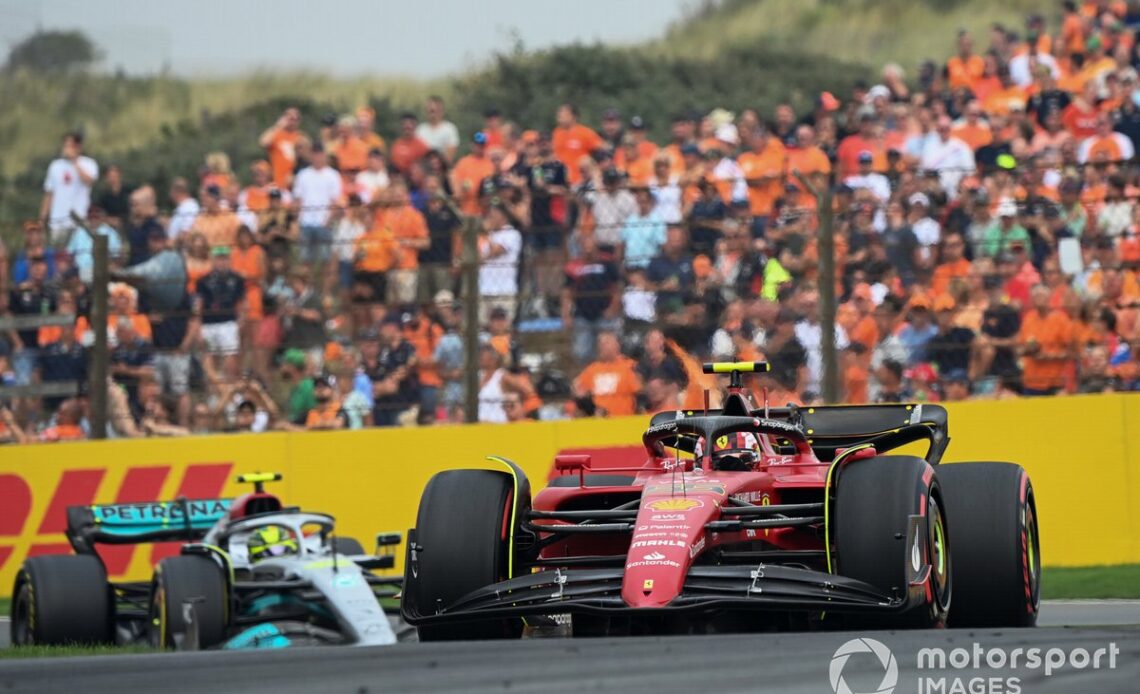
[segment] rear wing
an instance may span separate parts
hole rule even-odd
[[[763,408],[750,410],[749,416],[785,420],[800,427],[806,435],[809,443],[819,459],[825,462],[831,461],[838,450],[862,444],[871,444],[881,453],[926,439],[930,446],[924,457],[931,465],[939,462],[949,443],[947,412],[942,406],[930,404],[883,404],[878,405],[841,405],[771,408],[766,414]],[[650,429],[679,419],[704,416],[724,416],[723,409],[660,412],[651,418]],[[677,441],[678,447],[684,449],[683,442]]]
[[[67,509],[67,538],[78,554],[93,554],[95,544],[137,544],[170,541],[192,542],[201,540],[210,529],[227,515],[232,499],[206,499],[192,500],[180,500],[82,506],[72,506]]]

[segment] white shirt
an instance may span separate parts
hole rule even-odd
[[[923,149],[920,167],[926,170],[938,171],[941,184],[949,199],[956,199],[958,183],[965,174],[974,171],[975,161],[973,151],[963,140],[951,136],[944,141],[939,136],[927,140]]]
[[[940,236],[940,226],[938,222],[928,216],[913,223],[912,228],[916,238],[921,245],[928,247],[935,246],[939,242]]]
[[[844,180],[844,184],[854,190],[864,189],[868,190],[878,198],[881,202],[886,203],[889,199],[891,195],[890,183],[886,176],[882,174],[872,172],[864,175],[853,175],[848,177]]]
[[[678,183],[678,177],[671,176],[668,183],[663,185],[654,180],[650,182],[649,188],[656,202],[654,210],[666,224],[679,224],[682,220],[682,191]]]
[[[655,310],[656,293],[650,290],[628,287],[624,291],[622,297],[623,310],[626,317],[631,319],[652,322],[656,319]]]
[[[390,183],[390,179],[388,173],[384,170],[379,171],[365,170],[357,174],[355,181],[358,188],[358,194],[364,203],[369,203],[375,197],[376,193],[388,187]]]
[[[90,205],[91,187],[99,172],[98,166],[95,160],[86,156],[80,156],[74,162],[64,158],[56,158],[49,166],[44,183],[44,191],[52,195],[49,213],[49,227],[53,230],[65,230],[75,228],[70,214],[73,212],[86,219]],[[92,183],[84,183],[79,174],[80,169],[92,179]]]
[[[1029,63],[1029,54],[1025,53],[1014,57],[1010,60],[1008,65],[1011,81],[1021,87],[1028,87],[1034,82]],[[1059,79],[1061,75],[1060,70],[1055,60],[1051,55],[1043,53],[1037,53],[1035,57],[1038,65],[1046,65],[1050,70],[1054,79]]]
[[[171,216],[167,230],[168,239],[176,240],[191,229],[195,220],[200,212],[200,206],[197,200],[191,197],[188,197],[178,204]]]
[[[432,125],[428,122],[422,122],[415,128],[415,135],[432,149],[444,153],[449,149],[459,147],[460,140],[457,127],[451,122],[445,120],[436,125]]]
[[[490,234],[486,248],[482,253],[483,261],[479,269],[480,296],[512,296],[518,294],[518,266],[522,248],[522,238],[519,231],[508,225]],[[493,258],[488,258],[490,246],[501,246],[505,252]]]
[[[506,412],[502,405],[504,398],[504,392],[502,387],[503,369],[497,369],[481,387],[479,392],[478,417],[478,422],[501,423],[507,422]]]
[[[731,200],[748,200],[747,187],[744,171],[734,158],[723,157],[712,170],[712,177],[714,181],[721,181],[728,180],[732,181]]]
[[[346,215],[338,221],[333,235],[334,253],[340,261],[351,263],[354,259],[356,241],[366,230],[364,224]]]
[[[318,170],[313,167],[307,167],[298,172],[294,181],[293,194],[300,204],[299,222],[301,226],[323,227],[327,225],[332,206],[338,202],[342,194],[342,184],[340,174],[330,167],[326,166]]]
[[[820,394],[820,385],[822,378],[822,332],[820,323],[811,323],[807,321],[799,321],[795,326],[795,336],[807,353],[807,365],[809,372],[809,382],[806,389]],[[849,341],[845,331],[840,325],[835,324],[835,345],[837,351],[849,347]]]

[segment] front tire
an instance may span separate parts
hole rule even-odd
[[[20,568],[14,586],[11,607],[11,643],[15,646],[39,645],[114,644],[114,594],[107,578],[105,567],[98,557],[90,555],[46,555],[27,559]]]
[[[156,648],[178,648],[180,644],[175,637],[186,633],[188,625],[183,615],[183,606],[188,601],[192,601],[198,638],[197,648],[206,649],[224,642],[228,626],[229,596],[225,575],[222,568],[209,557],[198,555],[183,555],[162,560],[156,568],[152,584],[148,630],[149,643]]]
[[[908,456],[880,456],[848,464],[841,470],[836,485],[835,515],[832,522],[839,574],[868,583],[889,595],[905,597],[910,589],[906,546],[910,516],[921,515],[926,518],[926,536],[922,538],[924,555],[931,568],[925,602],[892,621],[895,626],[935,627],[944,625],[950,605],[953,579],[947,522],[941,487],[932,467],[924,459]]]
[[[1040,603],[1040,585],[1041,567],[1035,497],[1026,471],[1016,464],[991,462],[946,464],[938,469],[944,489],[948,514],[952,522],[956,561],[953,576],[956,588],[956,599],[948,621],[951,627],[1030,627],[1036,624]]]
[[[424,615],[433,614],[438,607],[446,608],[458,599],[475,590],[509,578],[510,513],[514,502],[512,478],[502,472],[483,470],[454,470],[437,473],[428,483],[421,499],[415,529],[415,566],[407,567],[405,577],[405,594]],[[522,620],[513,618],[480,621],[439,626],[421,626],[417,629],[420,641],[473,640],[516,638],[521,634]]]

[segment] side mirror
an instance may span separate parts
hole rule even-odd
[[[555,457],[554,466],[556,470],[565,471],[570,471],[579,470],[590,467],[591,457],[589,454],[560,454]]]

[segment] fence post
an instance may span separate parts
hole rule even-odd
[[[93,234],[93,260],[92,299],[90,317],[90,322],[94,332],[95,339],[90,361],[91,367],[89,375],[90,430],[90,439],[106,439],[109,352],[108,343],[108,307],[109,251],[108,238],[101,234]]]
[[[468,423],[478,422],[479,385],[478,368],[479,340],[479,302],[480,294],[478,278],[479,266],[478,240],[481,222],[477,216],[464,216],[463,247],[461,263],[461,280],[463,303],[464,329],[463,336],[465,357],[463,378],[464,386],[464,421]]]
[[[796,170],[792,173],[805,189],[814,196],[817,202],[817,212],[818,222],[817,243],[819,262],[820,325],[821,333],[821,357],[823,369],[821,383],[821,396],[826,403],[837,403],[840,398],[838,361],[836,352],[835,329],[836,314],[834,240],[834,223],[831,185],[826,185],[821,189],[800,171]]]

